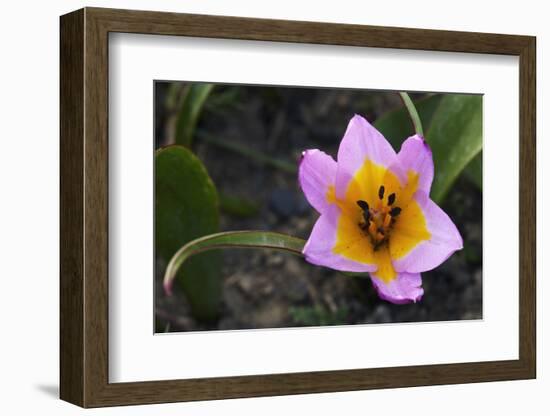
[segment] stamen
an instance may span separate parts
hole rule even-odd
[[[370,221],[370,212],[371,211],[367,210],[363,212],[363,217],[365,221],[366,224],[368,225]]]
[[[397,216],[401,213],[401,208],[397,207],[389,208],[396,202],[396,193],[391,193],[387,199],[387,208],[378,203],[376,208],[371,209],[365,200],[357,200],[356,203],[362,211],[362,219],[359,220],[358,225],[363,232],[370,238],[374,250],[379,249],[382,245],[387,244],[391,235],[391,230]],[[382,202],[384,198],[385,188],[382,184],[378,191],[378,196]]]
[[[384,195],[385,189],[383,185],[381,186],[380,187],[378,193],[379,198],[381,201],[384,197]]]
[[[401,208],[397,207],[395,207],[390,210],[390,215],[395,218],[396,217],[400,214],[401,210]]]
[[[366,201],[362,200],[358,200],[357,202],[356,200],[357,205],[363,210],[363,216],[366,226],[368,227],[370,220],[370,216],[371,216],[368,203]]]
[[[363,200],[360,200],[356,201],[357,205],[364,211],[369,211],[369,206],[367,202]]]

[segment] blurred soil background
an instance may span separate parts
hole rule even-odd
[[[462,175],[451,189],[442,206],[458,227],[463,237],[465,248],[433,271],[423,273],[424,298],[416,304],[394,305],[378,298],[369,278],[350,278],[332,270],[307,264],[302,258],[279,252],[257,249],[223,250],[223,298],[219,320],[208,324],[197,322],[192,316],[184,295],[180,291],[167,298],[162,290],[162,273],[166,264],[157,264],[155,309],[157,332],[167,332],[359,324],[461,320],[482,318],[482,193],[474,184]],[[304,198],[298,184],[296,170],[301,152],[306,149],[319,148],[336,158],[337,148],[351,117],[357,112],[373,123],[380,115],[403,105],[397,93],[391,92],[226,85],[216,85],[206,102],[199,119],[192,149],[205,165],[220,194],[221,204],[221,231],[238,230],[271,230],[307,239],[318,215]],[[183,83],[156,82],[155,87],[155,135],[157,148],[169,144],[173,130],[169,95],[184,87]],[[412,98],[421,98],[423,94],[411,94]]]

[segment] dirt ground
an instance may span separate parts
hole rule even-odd
[[[434,270],[422,274],[425,293],[422,300],[416,304],[394,305],[378,298],[368,278],[351,278],[329,269],[314,266],[295,256],[267,250],[227,250],[223,252],[223,299],[219,321],[208,324],[197,322],[191,315],[183,293],[177,293],[170,298],[165,297],[161,289],[162,264],[156,277],[156,297],[155,304],[158,332],[281,327],[480,319],[482,315],[482,195],[479,189],[462,176],[452,188],[443,205],[463,236],[465,248]],[[358,113],[372,121],[385,112],[402,105],[396,93],[317,89],[217,86],[208,102],[200,119],[193,149],[206,166],[220,194],[252,201],[256,212],[248,215],[237,215],[221,210],[221,230],[272,230],[307,239],[318,216],[303,197],[295,173],[229,150],[206,139],[213,137],[269,156],[290,166],[295,166],[302,151],[309,148],[318,148],[334,156],[351,115]],[[157,84],[156,130],[158,146],[168,139],[167,118],[162,105],[168,86]]]

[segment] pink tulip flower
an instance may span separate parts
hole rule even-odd
[[[369,273],[372,282],[381,298],[393,303],[400,304],[419,301],[423,295],[421,273],[435,268],[464,246],[462,238],[454,223],[444,211],[430,199],[429,195],[434,173],[432,153],[424,138],[419,135],[412,136],[405,140],[397,154],[383,135],[361,116],[355,115],[350,121],[339,147],[336,162],[332,157],[317,149],[304,151],[299,170],[299,182],[307,199],[320,215],[303,250],[303,254],[309,263],[347,272]]]

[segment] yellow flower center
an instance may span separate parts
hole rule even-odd
[[[377,270],[374,274],[387,283],[397,276],[392,264],[392,259],[399,259],[406,255],[421,242],[430,238],[425,217],[420,207],[413,197],[418,187],[418,173],[410,171],[407,176],[407,182],[404,186],[390,169],[367,160],[351,180],[343,198],[337,198],[333,186],[328,191],[326,197],[328,202],[337,205],[341,212],[338,220],[335,245],[332,252],[357,262],[377,265]]]
[[[388,243],[390,232],[397,218],[401,212],[401,208],[394,205],[396,198],[396,193],[391,193],[386,199],[384,198],[385,190],[384,184],[379,187],[378,196],[379,200],[374,207],[369,206],[368,202],[361,200],[355,201],[362,212],[362,216],[358,224],[359,228],[369,237],[375,251],[384,245]]]

